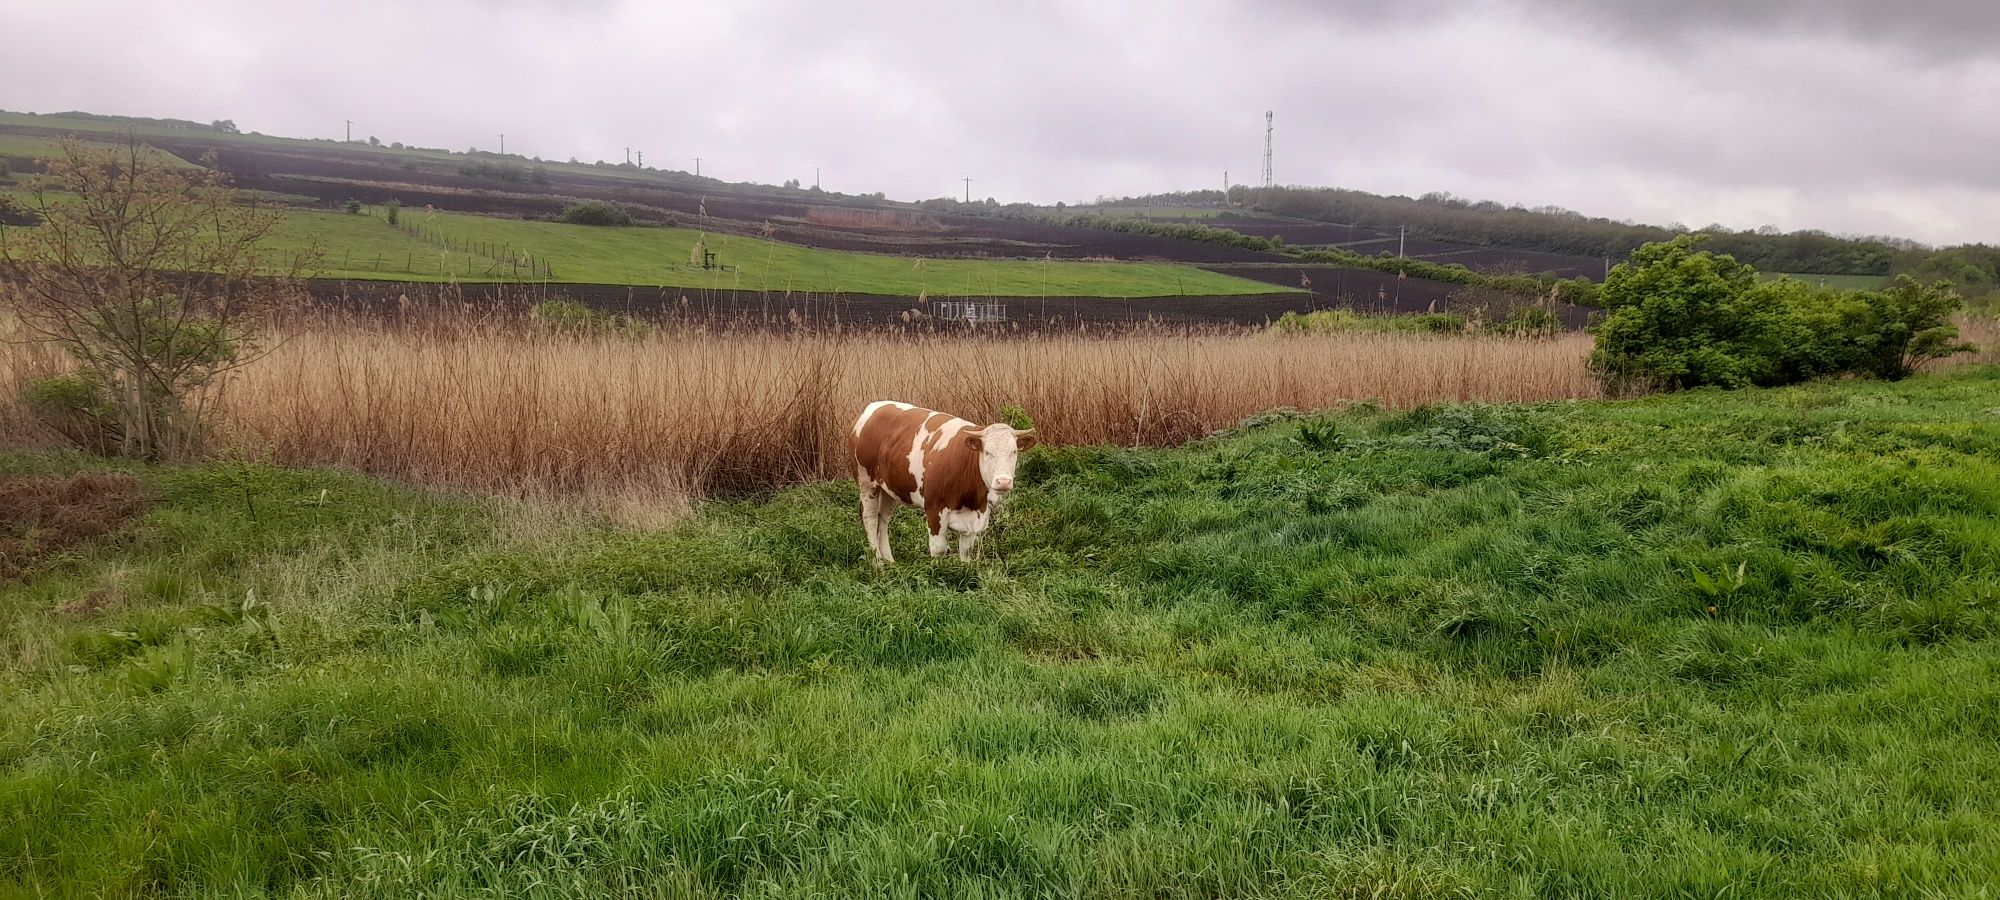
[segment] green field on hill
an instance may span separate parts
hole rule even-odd
[[[399,216],[406,228],[389,227],[379,207],[362,214],[290,212],[283,237],[271,245],[279,254],[317,243],[327,278],[487,281],[544,280],[558,282],[773,291],[987,297],[1081,296],[1086,297],[1210,296],[1274,293],[1288,289],[1175,264],[994,259],[925,259],[819,249],[748,237],[676,228],[608,228],[404,209]],[[690,260],[697,240],[715,255],[715,268],[705,269]]]
[[[56,155],[60,152],[61,138],[0,132],[0,157],[20,159],[40,159]],[[154,159],[174,168],[199,168],[196,164],[157,148],[146,147],[144,152]],[[112,149],[118,145],[100,141],[84,140],[84,144],[93,150]]]
[[[849,483],[808,484],[650,533],[603,527],[517,538],[506,510],[337,473],[240,464],[133,468],[152,504],[129,528],[51,557],[0,539],[23,573],[0,580],[0,895],[340,898],[490,896],[885,897],[1976,897],[2000,880],[2000,368],[1970,367],[1895,383],[1851,382],[1610,402],[1276,415],[1182,449],[1036,448],[979,565],[922,560],[915,518],[898,521],[899,565],[870,569]],[[67,456],[0,454],[0,474],[58,477],[107,465]]]

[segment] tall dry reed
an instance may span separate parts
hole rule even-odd
[[[1394,408],[1439,401],[1527,401],[1595,396],[1599,390],[1582,365],[1591,339],[1573,334],[1546,341],[1369,334],[1286,337],[1248,333],[1177,334],[1155,329],[1105,335],[1066,333],[998,336],[929,333],[719,332],[679,328],[640,338],[561,336],[518,323],[445,319],[422,322],[327,320],[301,324],[266,356],[237,373],[219,405],[219,445],[227,452],[293,465],[334,465],[415,482],[515,496],[584,498],[602,508],[681,506],[688,496],[850,474],[845,438],[854,414],[870,399],[897,399],[990,421],[1006,403],[1024,407],[1048,442],[1158,446],[1183,442],[1273,407],[1321,408],[1366,398]],[[59,354],[11,344],[0,350],[0,420],[20,441],[30,430],[16,399],[25,380],[61,369]]]

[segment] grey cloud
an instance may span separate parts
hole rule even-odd
[[[59,5],[0,4],[0,33],[38,35],[0,57],[5,106],[223,119],[270,133],[334,137],[351,117],[359,134],[445,148],[491,147],[505,130],[509,149],[554,158],[621,159],[625,147],[644,149],[647,162],[749,180],[807,179],[822,165],[828,188],[911,199],[957,193],[971,175],[974,195],[1044,202],[1219,185],[1224,168],[1239,184],[1256,179],[1265,109],[1277,111],[1277,179],[1414,195],[1432,190],[1644,220],[1904,234],[1933,242],[2000,238],[2000,171],[1984,159],[2000,137],[2000,60],[1969,50],[1999,14],[1981,4],[1941,21],[1943,3],[1902,4],[1899,17],[1862,2],[1746,4],[1699,0],[1672,5],[1545,0],[1262,2],[975,2],[946,6],[908,0],[853,5],[761,0],[725,4],[531,0],[350,1],[342,6],[219,0],[184,9],[131,0],[75,0]]]
[[[1638,43],[1656,43],[1681,51],[1695,43],[1722,37],[1750,39],[1780,35],[1839,38],[1859,43],[1893,45],[1934,60],[1993,56],[2000,33],[2000,4],[1987,0],[1719,0],[1681,0],[1666,2],[1603,0],[1518,0],[1522,9],[1545,21],[1586,24]]]

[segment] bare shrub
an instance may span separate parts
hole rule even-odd
[[[79,441],[87,447],[115,434],[119,453],[150,459],[191,457],[200,451],[206,431],[205,414],[224,374],[256,358],[257,318],[279,298],[291,297],[310,253],[279,260],[260,248],[283,222],[277,211],[245,203],[219,171],[175,168],[130,140],[121,148],[98,149],[70,139],[31,184],[29,205],[41,223],[0,244],[0,276],[8,285],[18,332],[29,340],[57,345],[71,358],[76,378],[60,387],[76,389],[40,392],[43,401],[76,401],[56,410],[58,431],[76,434],[76,415],[111,419],[109,427],[85,429],[98,440]]]

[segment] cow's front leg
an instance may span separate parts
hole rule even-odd
[[[968,530],[960,533],[958,540],[959,555],[962,561],[972,562],[975,558],[982,532],[977,530]]]
[[[929,553],[934,558],[945,556],[948,551],[950,529],[946,519],[945,510],[937,507],[927,507],[925,517],[929,535]]]

